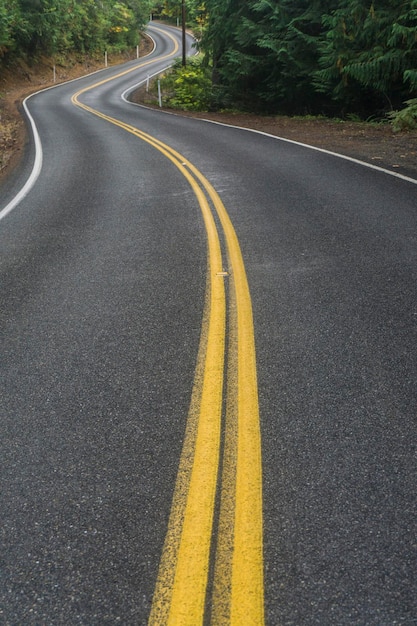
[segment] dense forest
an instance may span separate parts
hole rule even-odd
[[[106,50],[113,51],[121,51],[138,44],[139,30],[148,22],[151,4],[150,0],[131,0],[115,2],[111,0],[0,0],[0,68],[13,62],[16,57],[24,58],[30,60],[42,55],[57,56],[69,53],[92,54]]]
[[[0,0],[0,69],[17,56],[28,59],[41,55],[57,56],[68,52],[84,54],[125,49],[136,45],[139,31],[148,21],[151,12],[157,17],[179,23],[183,1],[186,7],[187,22],[197,35],[205,68],[204,85],[210,84],[210,107],[215,108],[235,108],[254,111],[297,114],[357,115],[363,118],[381,118],[389,111],[402,108],[407,101],[417,120],[417,0],[128,0],[115,2],[110,0]]]
[[[190,18],[197,23],[197,34],[202,29],[201,49],[211,67],[214,87],[214,101],[223,106],[280,113],[343,115],[354,114],[364,117],[382,117],[390,110],[403,108],[404,102],[417,96],[417,0],[204,0],[185,0]],[[179,1],[166,0],[159,5],[159,11],[168,15],[178,13]]]

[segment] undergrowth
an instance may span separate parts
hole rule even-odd
[[[182,65],[181,60],[176,60],[173,66],[161,80],[161,89],[164,106],[176,109],[195,111],[205,111],[209,108],[211,100],[211,83],[210,70],[202,64],[202,59],[199,57],[188,59],[186,67]]]
[[[395,132],[415,130],[417,129],[417,98],[406,100],[405,104],[408,105],[403,109],[398,111],[394,111],[388,114],[388,116],[391,120],[392,127]]]

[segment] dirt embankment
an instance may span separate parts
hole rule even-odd
[[[324,119],[294,118],[283,116],[260,116],[247,114],[219,113],[180,113],[187,115],[254,129],[347,155],[412,177],[417,179],[417,131],[406,133],[394,133],[389,124],[374,125],[357,122],[341,122]],[[4,74],[0,79],[0,177],[6,174],[16,164],[23,149],[25,140],[25,127],[19,112],[23,98],[33,92],[53,84],[53,68],[49,60],[35,67],[29,67],[22,63],[11,72]],[[65,67],[56,66],[56,82],[62,82],[94,71],[103,67],[103,60],[95,61],[89,60],[82,63],[72,63]],[[135,101],[154,106],[144,88],[137,91],[134,97]],[[141,57],[149,51],[151,42],[142,38]],[[127,59],[119,58],[112,62],[120,62]]]

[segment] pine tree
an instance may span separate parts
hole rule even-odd
[[[316,74],[315,82],[318,89],[351,108],[370,113],[375,110],[380,113],[397,105],[403,100],[415,94],[417,83],[417,0],[406,1],[392,0],[345,0],[340,8],[323,16],[323,22],[326,27],[326,36],[321,40],[320,69]]]
[[[316,109],[323,98],[317,95],[313,82],[314,73],[317,68],[319,53],[319,39],[322,29],[321,14],[330,8],[332,0],[252,0],[245,2],[236,0],[224,3],[211,0],[207,3],[209,8],[209,28],[202,44],[212,55],[215,80],[230,99],[244,106],[266,110],[286,112],[304,112]]]

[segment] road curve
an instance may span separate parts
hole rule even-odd
[[[5,623],[128,624],[186,622],[175,607],[176,579],[160,620],[154,593],[178,483],[197,399],[199,423],[204,365],[212,363],[223,384],[213,447],[207,557],[199,579],[202,589],[191,623],[204,619],[213,623],[245,623],[239,612],[250,595],[247,622],[279,624],[413,624],[417,616],[415,479],[416,475],[416,188],[412,183],[273,138],[137,107],[120,98],[131,86],[167,63],[180,34],[154,32],[157,48],[142,69],[131,63],[34,96],[27,102],[42,141],[43,164],[27,195],[0,220],[1,324],[1,422],[3,580],[0,605]],[[32,146],[20,170],[3,185],[0,211],[9,205],[33,169]],[[241,533],[235,521],[252,516],[264,529],[246,561],[245,548],[257,531]],[[214,319],[219,326],[212,343],[219,356],[201,361],[206,325]],[[259,410],[262,457],[261,471],[256,421],[240,441],[249,419],[243,409],[254,399]],[[256,512],[259,484],[241,498],[235,484],[248,485],[262,471],[262,511]],[[239,383],[245,365],[254,361],[255,343],[257,368]],[[221,260],[207,272],[219,246]],[[262,567],[256,583],[245,578]],[[215,540],[225,555],[216,559]],[[237,302],[241,288],[250,300]],[[248,352],[238,353],[249,337]],[[207,201],[211,219],[202,209]],[[258,561],[263,541],[263,564]]]

